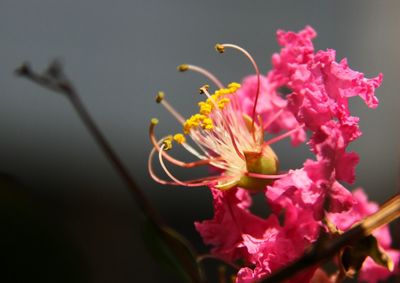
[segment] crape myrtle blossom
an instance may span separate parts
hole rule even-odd
[[[149,171],[154,180],[162,184],[180,185],[189,187],[209,185],[213,199],[214,215],[212,219],[194,223],[206,244],[211,246],[212,254],[229,262],[241,263],[236,278],[236,282],[254,282],[265,277],[299,257],[307,247],[318,239],[321,230],[326,230],[323,219],[328,215],[335,218],[331,221],[341,230],[349,229],[350,225],[367,215],[360,212],[357,217],[350,217],[350,224],[344,227],[340,215],[353,214],[361,204],[357,194],[351,194],[340,182],[354,183],[355,177],[355,168],[359,160],[357,153],[347,151],[347,146],[361,136],[357,117],[351,115],[348,104],[348,98],[359,96],[371,108],[377,107],[378,101],[374,94],[376,88],[381,84],[382,75],[372,79],[365,78],[363,74],[350,69],[345,59],[336,62],[334,50],[315,51],[311,40],[317,35],[310,26],[297,33],[277,31],[278,42],[282,47],[281,51],[272,57],[273,69],[265,76],[259,74],[258,67],[248,52],[237,46],[229,44],[217,45],[217,50],[221,52],[228,48],[239,50],[249,58],[255,69],[256,75],[245,78],[241,84],[232,83],[225,87],[214,75],[199,67],[191,65],[181,65],[178,69],[196,71],[208,77],[219,89],[212,94],[206,85],[200,91],[208,98],[199,103],[199,112],[186,120],[165,100],[161,92],[156,99],[183,125],[183,133],[156,139],[154,132],[157,121],[153,120],[150,127],[150,137],[154,146],[149,158]],[[305,160],[302,168],[279,172],[278,157],[270,146],[288,136],[294,146],[306,141],[316,158]],[[167,168],[164,159],[175,165],[188,168],[205,165],[218,169],[219,174],[195,180],[182,181]],[[256,215],[249,210],[251,204],[251,194],[262,192],[272,212],[266,219]],[[167,152],[175,141],[200,160],[188,163],[174,158]],[[172,180],[165,180],[157,176],[151,162],[156,153],[166,175]],[[309,282],[317,269],[313,268],[296,276],[288,282]],[[386,250],[390,248],[390,236],[387,232],[384,236],[376,235],[381,248]],[[367,269],[375,264],[368,258],[362,268]],[[389,255],[393,256],[393,261],[398,261],[398,254],[390,249]],[[369,282],[377,282],[365,277],[362,269],[360,278]],[[185,137],[190,137],[194,144],[190,146]],[[270,134],[279,134],[274,138],[268,138]],[[311,134],[307,141],[306,131]],[[282,90],[288,93],[285,97]]]
[[[302,129],[303,125],[298,125],[277,137],[264,141],[264,128],[280,118],[279,112],[267,122],[263,121],[261,116],[256,114],[255,106],[249,115],[243,111],[238,92],[242,85],[232,82],[226,88],[210,73],[196,66],[190,65],[183,65],[179,66],[180,71],[192,70],[202,73],[212,80],[219,89],[213,93],[209,93],[209,86],[205,85],[200,88],[200,93],[206,96],[206,100],[198,102],[199,111],[186,120],[167,102],[161,91],[155,99],[160,103],[182,124],[183,132],[168,136],[157,140],[154,133],[158,120],[152,119],[149,132],[154,147],[149,157],[148,169],[152,178],[159,183],[192,187],[210,185],[221,190],[228,190],[237,186],[251,190],[264,190],[265,186],[286,174],[278,174],[278,159],[271,145]],[[164,159],[175,165],[187,168],[209,165],[219,170],[221,174],[213,176],[209,176],[195,180],[184,181],[175,176],[167,167]],[[171,156],[167,151],[171,149],[174,141],[200,160],[192,162],[183,162]],[[254,105],[257,105],[258,95],[260,91],[261,82],[258,67],[251,56],[245,50],[235,45],[228,44],[216,46],[221,53],[227,48],[232,48],[238,50],[246,55],[252,63],[257,73],[256,92]],[[160,166],[171,180],[164,180],[157,176],[153,168],[153,158],[157,151]],[[192,147],[187,140],[186,136],[190,137],[194,144]]]

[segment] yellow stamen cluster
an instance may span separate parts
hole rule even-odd
[[[201,114],[194,114],[196,115],[192,115],[189,119],[188,118],[185,122],[183,126],[183,130],[185,134],[189,134],[190,130],[193,128],[195,128],[201,126],[203,129],[210,130],[214,127],[213,126],[212,120],[205,115]]]
[[[202,101],[198,103],[199,107],[199,113],[193,115],[188,119],[184,122],[183,130],[185,134],[189,134],[192,128],[201,127],[206,130],[210,130],[214,128],[213,122],[209,115],[215,108],[215,106],[222,110],[230,102],[230,98],[226,96],[234,94],[240,87],[240,84],[233,82],[228,85],[228,88],[223,88],[216,91],[206,101]]]

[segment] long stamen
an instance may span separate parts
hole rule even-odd
[[[163,155],[165,144],[161,145],[160,150],[158,155],[160,164],[165,173],[177,184],[182,186],[191,187],[195,187],[207,185],[211,183],[213,181],[220,180],[221,178],[221,176],[215,176],[217,177],[210,179],[212,180],[208,180],[197,182],[192,182],[194,181],[187,182],[180,180],[173,175],[168,169],[165,164],[163,160]]]
[[[166,110],[172,114],[179,123],[184,124],[185,120],[181,114],[172,107],[172,105],[167,102],[165,98],[165,93],[161,91],[159,91],[156,97],[156,101],[157,103],[161,103],[165,108]]]
[[[288,175],[289,174],[282,174],[272,175],[268,175],[256,173],[246,172],[245,174],[246,176],[261,179],[277,179],[282,178]]]
[[[185,186],[188,184],[184,182],[183,182],[178,179],[169,171],[165,165],[162,156],[163,158],[162,152],[163,154],[165,146],[164,143],[161,147],[158,155],[160,164],[165,173],[174,181],[180,185]]]
[[[251,129],[253,136],[253,140],[255,140],[254,126],[256,115],[256,108],[258,101],[260,90],[260,73],[259,68],[255,61],[248,51],[247,51],[241,47],[233,44],[216,44],[215,49],[219,52],[224,54],[225,48],[231,48],[237,50],[245,55],[249,60],[252,64],[255,70],[257,78],[257,89],[253,108],[252,113],[252,124]]]
[[[232,142],[232,144],[237,154],[240,158],[244,160],[245,158],[243,154],[239,149],[234,136],[228,122],[223,114],[220,113],[224,122],[229,135]],[[200,88],[200,92],[205,94],[210,100],[213,103],[215,110],[220,112],[219,108],[215,101],[211,96],[208,91],[208,86],[204,86]]]
[[[193,65],[187,64],[182,64],[177,67],[178,71],[183,72],[190,70],[201,74],[208,78],[211,81],[220,89],[224,87],[220,80],[217,77],[207,70],[201,67]]]
[[[271,145],[289,136],[293,133],[300,130],[304,127],[304,125],[300,125],[294,129],[287,132],[272,139],[268,141],[264,144],[266,146]]]
[[[160,148],[159,143],[156,139],[154,133],[154,128],[157,123],[158,125],[158,120],[156,119],[152,119],[149,130],[149,133],[150,139],[154,147],[158,152],[162,152],[163,157],[173,164],[182,167],[187,168],[191,168],[203,165],[209,165],[212,161],[216,161],[218,159],[205,159],[189,163],[178,160],[174,158]],[[165,138],[161,140],[162,142]]]
[[[183,125],[185,121],[185,120],[181,114],[165,99],[165,93],[161,91],[159,91],[156,97],[156,102],[162,104],[168,112],[170,112],[173,116],[179,123]],[[185,148],[191,153],[200,159],[204,159],[205,157],[198,153],[195,149],[186,144],[185,143]],[[203,152],[203,153],[207,155],[206,151],[202,146],[198,144],[196,140],[193,140],[196,144]],[[186,148],[190,147],[190,149]]]
[[[149,156],[148,163],[148,171],[152,179],[158,183],[162,184],[163,185],[179,185],[181,184],[171,181],[163,180],[155,174],[152,163],[154,156],[154,155],[157,151],[156,148],[153,148]],[[213,182],[215,182],[224,179],[220,177],[222,176],[207,176],[209,177],[198,178],[200,179],[195,179],[187,181],[183,181],[188,185],[185,186],[192,187],[203,186],[208,185]]]
[[[264,125],[263,126],[265,129],[269,127],[283,112],[283,109],[281,109],[276,113],[273,116],[267,120],[269,121]]]
[[[195,156],[200,159],[205,159],[207,158],[203,155],[202,155],[195,149],[187,143],[186,142],[181,144],[186,150]]]

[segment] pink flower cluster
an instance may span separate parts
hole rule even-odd
[[[306,142],[306,130],[312,134],[307,142],[316,159],[307,159],[301,169],[291,170],[284,176],[265,188],[264,192],[267,204],[273,212],[266,219],[253,214],[249,209],[251,205],[251,192],[237,187],[224,192],[210,186],[214,202],[214,219],[194,223],[206,244],[211,245],[213,254],[231,262],[239,260],[245,263],[237,273],[237,282],[254,282],[265,277],[300,256],[309,245],[316,241],[323,226],[321,219],[327,213],[334,224],[341,230],[346,230],[354,223],[377,210],[377,206],[368,202],[361,190],[350,193],[339,181],[353,183],[355,178],[355,168],[359,160],[357,153],[347,151],[348,145],[362,135],[358,125],[359,118],[351,115],[348,103],[349,97],[358,96],[371,108],[377,107],[378,101],[374,94],[375,90],[382,82],[382,75],[367,80],[363,74],[349,68],[346,59],[336,62],[334,50],[315,51],[311,40],[317,35],[310,26],[297,33],[281,31],[277,32],[278,43],[282,46],[280,53],[274,54],[272,58],[273,69],[265,76],[261,76],[261,85],[257,113],[266,121],[275,116],[272,123],[267,123],[266,132],[274,134],[304,126],[301,130],[291,133],[292,145]],[[250,115],[254,105],[257,77],[251,76],[244,79],[242,86],[237,93],[243,112]],[[376,282],[389,276],[390,272],[368,258],[365,262],[359,279],[369,282]],[[382,228],[375,233],[381,248],[387,250],[397,264],[399,260],[399,251],[390,250],[390,236],[387,228]],[[312,269],[296,276],[289,282],[306,282],[310,281],[316,269]],[[284,88],[290,93],[284,97],[281,92]],[[374,270],[374,276],[366,275],[369,270]],[[284,220],[279,221],[281,215]]]

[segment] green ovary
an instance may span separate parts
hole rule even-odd
[[[275,153],[270,146],[264,146],[261,152],[244,152],[245,157],[246,161],[247,172],[260,174],[267,175],[276,175],[279,169],[279,162],[277,157]],[[257,191],[264,190],[266,186],[271,184],[275,179],[264,179],[246,176],[244,174],[236,185],[242,188],[253,191]]]

